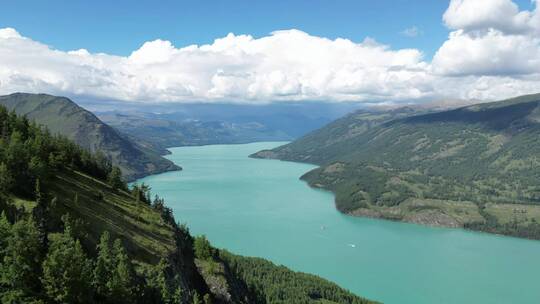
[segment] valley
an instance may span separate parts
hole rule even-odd
[[[163,105],[152,107],[137,106],[132,108],[128,107],[122,110],[115,109],[112,111],[97,107],[94,111],[101,120],[133,140],[162,154],[167,154],[169,147],[206,145],[213,144],[233,144],[266,141],[289,141],[321,127],[335,119],[359,107],[359,105],[313,103],[306,105],[299,103],[287,102],[281,104],[253,105],[221,104],[185,104]],[[87,104],[91,108],[95,108],[96,104]]]
[[[51,134],[44,128],[0,106],[0,119],[3,123],[0,134],[0,303],[203,303],[337,303],[369,304],[373,302],[357,296],[317,276],[295,272],[259,258],[245,258],[214,247],[202,236],[193,237],[187,226],[176,221],[175,216],[181,218],[182,214],[175,214],[158,195],[152,196],[148,187],[143,185],[127,186],[123,181],[119,169],[64,137]]]
[[[54,1],[3,1],[0,7],[0,304],[540,304],[540,233],[540,0],[278,1]]]

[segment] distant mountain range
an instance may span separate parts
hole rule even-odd
[[[260,141],[281,141],[292,140],[293,137],[279,130],[273,130],[257,122],[235,123],[223,121],[208,121],[192,120],[186,119],[178,122],[173,120],[163,118],[161,115],[154,115],[146,113],[129,113],[107,112],[105,113],[98,113],[99,118],[122,133],[133,140],[138,142],[146,147],[162,154],[167,154],[169,147],[202,145],[215,144],[227,144],[244,143]]]
[[[141,105],[107,111],[100,107],[95,112],[99,118],[122,133],[142,144],[163,154],[169,152],[165,149],[169,147],[215,144],[230,144],[263,141],[289,141],[297,138],[328,123],[334,119],[357,108],[359,106],[344,104],[327,104],[311,103],[307,105],[288,103],[286,104],[254,105],[220,104],[184,104],[162,105],[151,107]]]
[[[344,117],[291,143],[272,150],[257,152],[254,157],[271,158],[317,164],[322,166],[302,176],[311,186],[332,190],[336,195],[336,206],[340,211],[353,215],[385,218],[439,226],[460,227],[531,238],[540,238],[540,187],[538,183],[540,179],[540,94],[523,96],[498,102],[475,105],[433,113],[407,108],[388,111],[359,111]]]
[[[181,169],[170,161],[162,157],[155,151],[137,143],[122,135],[114,129],[100,120],[93,114],[79,106],[68,98],[41,94],[17,93],[5,96],[0,96],[0,104],[20,115],[26,115],[29,119],[47,127],[53,133],[65,136],[91,152],[101,151],[115,165],[120,167],[126,179],[130,181],[146,175]]]

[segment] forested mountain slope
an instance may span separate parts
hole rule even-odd
[[[152,198],[149,189],[144,185],[136,185],[130,188],[122,180],[119,169],[63,137],[52,135],[27,119],[9,113],[0,105],[0,119],[3,123],[0,132],[0,303],[247,303],[370,303],[316,276],[293,272],[260,259],[246,258],[213,248],[204,237],[192,238],[186,226],[177,224],[171,211],[158,196]]]
[[[339,120],[297,141],[270,151],[261,151],[254,156],[277,158],[287,160],[311,162],[322,166],[302,177],[313,186],[332,190],[336,195],[336,205],[339,210],[356,215],[388,218],[425,224],[468,228],[531,238],[540,238],[540,229],[537,223],[540,219],[539,155],[540,151],[540,95],[528,95],[498,102],[475,105],[447,111],[393,118],[370,124],[354,115]]]
[[[112,128],[98,119],[96,116],[82,108],[67,98],[41,94],[34,94],[16,93],[5,96],[0,96],[0,104],[20,115],[26,115],[29,119],[47,127],[51,133],[65,136],[92,153],[101,152],[115,165],[120,167],[126,179],[130,180],[147,175],[178,169],[174,164],[157,153],[125,138]]]
[[[260,151],[252,156],[254,157],[273,158],[292,161],[306,162],[316,164],[322,164],[333,159],[338,157],[343,154],[349,141],[362,135],[374,128],[384,123],[395,119],[409,116],[427,111],[405,107],[392,110],[359,110],[345,116],[332,122],[318,130],[313,131],[302,137],[290,143],[271,150]]]

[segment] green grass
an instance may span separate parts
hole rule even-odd
[[[487,204],[485,211],[497,218],[498,222],[504,224],[516,221],[521,224],[528,224],[534,221],[540,223],[540,206],[534,205],[527,205],[505,204]]]
[[[31,212],[36,205],[35,201],[33,201],[17,197],[13,196],[10,198],[14,206],[16,206],[17,208],[21,208],[25,211],[23,212]]]
[[[68,213],[75,218],[83,219],[89,236],[83,242],[91,247],[95,247],[103,231],[109,231],[112,238],[122,238],[126,242],[125,246],[132,257],[140,263],[156,263],[161,257],[165,257],[174,249],[173,230],[169,225],[165,224],[158,213],[142,203],[138,203],[127,193],[119,191],[113,191],[108,185],[81,173],[72,171],[67,173],[63,173],[44,183],[44,187],[49,191],[51,196],[57,198],[57,202],[52,211],[59,215]],[[79,197],[75,203],[75,194]],[[102,194],[103,200],[97,198]]]

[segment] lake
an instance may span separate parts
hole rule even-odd
[[[345,216],[335,209],[333,194],[312,188],[298,178],[315,167],[311,165],[273,160],[249,159],[248,155],[263,149],[272,148],[284,143],[267,142],[238,145],[219,145],[172,148],[168,158],[183,167],[183,171],[163,173],[138,180],[150,184],[153,193],[159,194],[173,210],[177,220],[188,224],[193,234],[205,234],[215,246],[243,255],[262,257],[295,270],[312,273],[333,281],[359,295],[386,303],[490,303],[540,303],[540,242],[467,231],[458,229],[433,228],[389,221]]]

